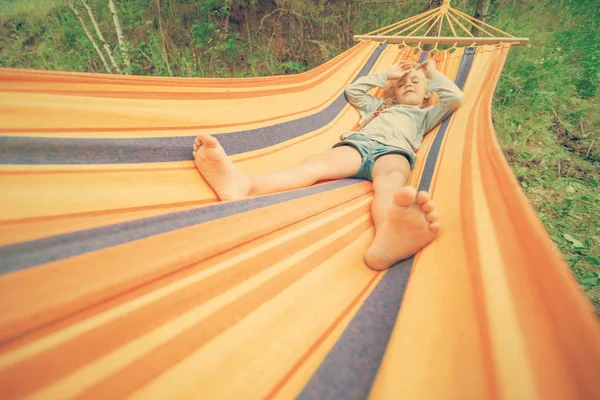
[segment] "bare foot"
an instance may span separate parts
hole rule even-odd
[[[422,191],[417,194],[416,188],[407,186],[395,193],[393,203],[388,210],[386,219],[377,230],[374,240],[365,255],[365,264],[375,270],[385,270],[397,262],[413,255],[435,239],[440,228],[439,217],[434,204],[427,193]]]
[[[250,178],[242,173],[229,159],[223,148],[215,138],[207,134],[201,133],[195,140],[193,148],[193,154],[196,166],[201,174],[222,201],[235,200],[244,198],[248,196],[252,188],[252,182]]]

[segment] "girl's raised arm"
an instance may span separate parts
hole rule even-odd
[[[371,96],[368,92],[375,87],[385,88],[387,80],[387,74],[384,70],[376,73],[361,77],[345,89],[346,96],[349,102],[363,114],[375,111],[379,106],[382,100],[382,99]]]
[[[418,67],[422,69],[429,80],[427,92],[437,92],[439,96],[439,102],[434,106],[428,108],[424,121],[426,134],[437,125],[447,116],[453,111],[458,108],[461,103],[463,98],[463,94],[456,84],[442,73],[436,70],[434,61],[429,60]]]
[[[383,71],[359,78],[345,90],[346,96],[352,105],[356,107],[363,115],[375,111],[379,106],[383,100],[380,98],[376,98],[368,94],[368,91],[375,87],[385,88],[387,81],[393,79],[400,79],[410,72],[410,70],[414,65],[405,61],[400,61],[392,65],[387,71]]]

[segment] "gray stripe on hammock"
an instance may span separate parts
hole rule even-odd
[[[345,179],[299,190],[237,201],[216,204],[183,211],[95,228],[29,241],[7,245],[0,247],[0,275],[87,253],[180,229],[240,213],[258,209],[284,202],[305,197],[354,184],[363,180],[355,179]]]
[[[60,138],[49,138],[14,136],[0,137],[0,164],[26,164],[110,164],[166,162],[192,160],[192,146],[196,136],[180,136],[176,137],[104,139]],[[348,103],[343,92],[325,109],[315,114],[257,129],[220,134],[218,138],[228,155],[232,155],[257,150],[278,144],[324,127],[332,121]],[[368,74],[387,45],[383,45],[375,49],[354,80]]]
[[[406,285],[414,262],[414,256],[399,263],[388,270],[368,297],[320,366],[297,398],[304,400],[313,399],[329,399],[362,400],[368,397],[380,366],[399,312]],[[442,123],[428,155],[418,190],[428,190],[435,167],[443,138],[446,133],[451,116],[448,116]],[[466,48],[455,81],[459,88],[463,88],[472,64],[476,49]],[[420,62],[427,54],[423,53]]]

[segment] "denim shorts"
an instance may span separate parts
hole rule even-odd
[[[404,156],[409,161],[411,172],[414,168],[414,156],[408,150],[393,146],[387,145],[363,135],[357,134],[358,135],[353,135],[342,141],[335,144],[333,148],[346,145],[351,146],[357,149],[361,155],[362,161],[359,171],[351,178],[358,178],[373,181],[371,171],[376,160],[383,155],[392,154],[398,154]]]

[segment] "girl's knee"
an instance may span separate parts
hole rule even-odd
[[[304,165],[308,168],[315,171],[320,171],[326,168],[327,166],[327,161],[324,156],[323,154],[312,154],[307,157],[302,163]]]
[[[373,184],[376,190],[379,187],[386,187],[386,188],[391,186],[398,189],[406,185],[408,177],[404,171],[400,169],[390,169],[374,177]]]
[[[301,164],[303,168],[304,168],[308,171],[313,175],[314,175],[315,179],[319,179],[326,171],[328,167],[327,161],[323,154],[312,154],[307,157]]]
[[[361,166],[362,158],[359,152],[347,146],[342,146],[326,152],[312,155],[306,158],[302,163],[303,167],[312,172],[319,180],[326,179],[340,179],[349,177],[355,175],[359,170]]]
[[[322,153],[317,153],[319,154],[312,154],[307,157],[303,162],[303,163],[310,164],[321,164],[325,162],[324,157]]]

